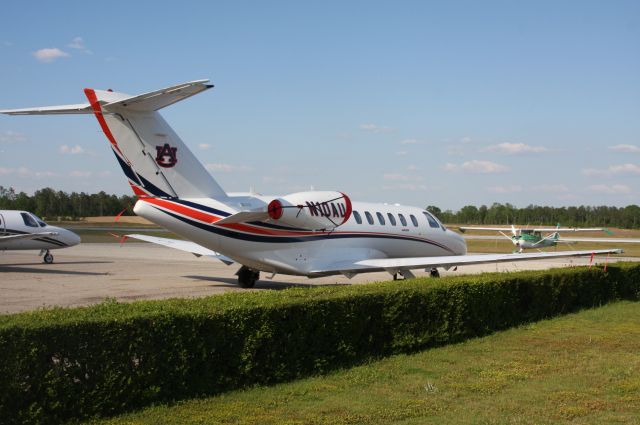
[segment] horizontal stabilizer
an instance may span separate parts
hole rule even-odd
[[[88,102],[83,104],[65,105],[42,107],[15,109],[8,109],[0,110],[0,113],[10,115],[38,115],[61,114],[92,114],[93,110]]]
[[[232,264],[234,261],[229,258],[194,242],[167,238],[156,237],[138,234],[127,234],[126,237],[140,240],[165,246],[171,248],[191,253],[199,257],[202,256],[210,257],[218,259],[228,265]]]
[[[205,79],[203,80],[198,80],[177,85],[151,92],[126,98],[118,101],[105,104],[103,108],[108,111],[114,108],[123,108],[134,111],[156,111],[170,105],[204,91],[213,87],[213,85],[204,84],[210,80]]]

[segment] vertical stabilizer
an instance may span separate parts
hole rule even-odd
[[[198,80],[135,96],[115,92],[90,89],[84,91],[90,103],[58,106],[0,110],[0,113],[12,115],[91,114],[95,115],[135,193],[140,196],[155,197],[205,198],[223,199],[227,196],[224,191],[157,111],[162,108],[199,93],[214,86],[206,84],[209,80]]]
[[[84,90],[93,111],[135,193],[141,196],[153,196],[190,198],[207,197],[217,199],[226,197],[225,192],[161,116],[157,110],[212,87],[203,83],[207,80],[184,84],[137,96],[129,96],[125,94],[91,89]]]

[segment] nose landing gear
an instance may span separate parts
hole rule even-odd
[[[44,263],[48,264],[52,264],[54,260],[54,259],[53,255],[48,251],[50,250],[46,250],[44,253],[43,260]]]

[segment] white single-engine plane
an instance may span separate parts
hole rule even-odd
[[[0,113],[12,115],[51,114],[93,114],[110,143],[113,152],[138,200],[134,207],[135,213],[187,239],[183,241],[139,235],[128,236],[219,259],[227,263],[237,262],[243,266],[237,271],[239,286],[252,287],[262,272],[315,277],[340,274],[350,278],[359,273],[382,271],[412,279],[414,269],[430,270],[436,276],[438,266],[447,269],[462,265],[591,255],[595,253],[618,253],[622,250],[574,251],[551,253],[466,255],[466,243],[460,235],[445,228],[437,218],[422,208],[387,204],[354,202],[345,193],[337,191],[308,191],[279,196],[261,196],[248,193],[228,193],[224,191],[157,111],[165,107],[211,88],[207,80],[198,80],[135,96],[106,90],[84,89],[88,103],[47,107],[1,110]]]
[[[504,227],[479,227],[475,226],[467,227],[459,227],[460,232],[473,231],[495,231],[511,241],[517,248],[518,252],[529,249],[538,249],[557,246],[558,242],[572,243],[575,242],[609,242],[614,241],[615,243],[622,242],[630,242],[634,240],[616,239],[590,238],[569,238],[561,237],[559,233],[594,232],[601,231],[612,234],[607,228],[561,228],[559,224],[556,228],[517,228],[512,224],[510,228]],[[512,232],[510,237],[504,232]]]
[[[54,259],[49,250],[70,247],[80,243],[80,237],[69,230],[49,225],[35,215],[27,211],[11,210],[0,210],[0,250],[39,250],[44,262],[48,264],[53,263]]]

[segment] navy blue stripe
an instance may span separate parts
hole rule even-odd
[[[226,217],[230,216],[232,214],[227,212],[210,207],[206,206],[193,202],[180,199],[171,199],[171,201],[196,209],[201,210],[207,211],[207,212]]]
[[[34,239],[36,240],[49,243],[62,247],[66,247],[68,245],[67,244],[57,240],[48,237],[44,237],[42,238],[38,238]]]
[[[173,196],[165,192],[156,186],[146,179],[141,175],[136,173],[136,174],[142,182],[142,186],[151,193],[156,196],[161,197],[170,198],[174,198]]]
[[[130,166],[124,162],[124,160],[117,154],[115,150],[113,150],[113,152],[117,159],[123,171],[128,178],[132,181],[141,186],[142,184]]]

